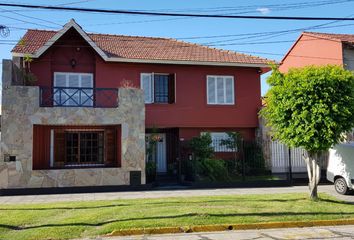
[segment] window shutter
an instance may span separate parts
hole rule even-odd
[[[175,74],[169,74],[168,89],[168,103],[171,103],[169,104],[175,103]]]
[[[115,129],[115,128],[110,127],[112,128],[106,128],[105,133],[105,151],[106,155],[105,160],[105,165],[112,166],[116,165],[116,151],[117,147],[116,136],[117,135]]]
[[[57,73],[56,73],[54,77],[54,87],[66,87],[67,85],[66,79],[66,75],[65,74]]]
[[[226,95],[226,103],[234,103],[234,85],[233,78],[229,77],[228,77],[226,78],[225,79],[225,85],[226,91],[225,89]]]
[[[33,170],[48,169],[49,169],[50,165],[49,163],[50,155],[50,130],[48,127],[40,125],[34,125],[33,128],[33,154],[32,156]]]
[[[66,152],[65,143],[65,131],[62,129],[55,129],[54,132],[54,167],[61,167],[65,165],[65,150]]]
[[[217,103],[221,103],[221,104],[225,102],[224,97],[224,79],[222,77],[218,77],[216,78],[217,94]]]
[[[80,98],[81,104],[83,104],[85,106],[93,106],[93,90],[84,89],[81,95],[81,100]],[[90,74],[82,74],[81,77],[80,87],[85,88],[93,88],[93,76]]]
[[[141,76],[141,87],[144,91],[145,103],[152,103],[153,101],[152,76],[152,74],[148,73],[142,73]]]
[[[207,91],[208,99],[208,103],[212,104],[216,103],[215,88],[215,79],[216,78],[208,76],[210,77],[207,78]]]
[[[66,74],[56,73],[54,75],[54,87],[67,87],[67,78]],[[61,105],[67,98],[68,97],[64,94],[60,94],[60,90],[54,88],[54,100],[53,105]]]
[[[79,99],[79,92],[77,92],[77,89],[64,89],[64,90],[68,95],[69,100],[67,101],[65,105],[78,105],[80,104]],[[68,87],[71,88],[76,88],[80,87],[80,82],[79,75],[75,74],[70,74],[68,80]],[[65,96],[65,93],[64,94]]]

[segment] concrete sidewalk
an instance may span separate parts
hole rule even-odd
[[[255,240],[253,239],[262,240],[292,240],[297,239],[301,240],[310,239],[312,240],[317,239],[332,239],[345,240],[354,239],[354,225],[349,225],[347,226],[336,226],[320,227],[298,228],[269,229],[257,230],[245,230],[221,232],[192,233],[178,234],[151,235],[139,236],[135,236],[113,237],[105,238],[99,237],[90,239],[103,240]]]
[[[176,197],[208,196],[246,194],[264,194],[287,193],[308,193],[308,186],[294,186],[292,187],[284,187],[250,188],[237,188],[203,189],[182,189],[162,190],[142,191],[120,192],[111,192],[89,193],[65,194],[37,195],[7,196],[0,196],[0,204],[13,204],[36,203],[66,202],[69,201],[81,201],[104,200],[131,199],[153,198]],[[337,198],[354,204],[354,195],[343,196],[336,193],[334,189],[333,185],[321,185],[319,188],[319,192],[323,192],[331,195]]]

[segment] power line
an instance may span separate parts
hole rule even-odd
[[[300,17],[296,16],[292,17],[282,16],[253,16],[231,15],[204,14],[173,13],[154,12],[140,11],[114,10],[86,8],[68,7],[47,6],[37,5],[13,4],[4,3],[0,3],[0,6],[13,7],[29,8],[42,9],[53,10],[76,11],[82,12],[101,13],[126,14],[135,15],[161,16],[189,17],[204,18],[212,18],[235,19],[252,19],[275,20],[291,20],[314,21],[332,20],[349,21],[354,21],[354,18],[327,17]]]
[[[0,17],[2,17],[18,21],[25,23],[32,24],[43,27],[49,28],[53,28],[52,26],[48,26],[48,25],[41,24],[34,22],[24,20],[16,18],[3,15],[0,15]]]
[[[1,8],[0,9],[3,10],[5,11],[3,12],[9,12],[17,15],[20,16],[31,19],[37,20],[48,23],[53,24],[58,26],[62,26],[62,25],[55,22],[44,19],[39,18],[30,16],[16,12],[15,10],[8,10]],[[33,24],[35,24],[34,22]],[[36,25],[38,25],[37,23]]]

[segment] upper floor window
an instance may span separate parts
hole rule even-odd
[[[213,105],[230,105],[234,104],[235,100],[234,87],[234,80],[233,76],[210,75],[209,75],[207,77],[207,103]]]
[[[144,91],[145,97],[145,103],[175,103],[175,74],[148,73],[141,73],[141,87]]]
[[[74,73],[58,72],[54,72],[54,82],[53,97],[54,99],[53,104],[59,106],[93,106],[93,74],[89,73]]]

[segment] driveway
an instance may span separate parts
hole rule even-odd
[[[121,237],[103,238],[95,238],[98,240],[166,240],[237,240],[255,240],[253,239],[262,240],[292,240],[297,239],[301,240],[312,239],[310,240],[319,239],[332,239],[345,240],[354,239],[354,225],[349,225],[347,226],[335,226],[321,227],[299,228],[268,229],[262,230],[246,230],[222,232],[197,233],[177,234],[171,234],[157,235]]]
[[[203,189],[184,189],[162,190],[141,191],[121,192],[80,193],[74,194],[61,194],[39,195],[6,196],[0,196],[0,204],[12,204],[35,203],[49,203],[54,202],[77,201],[104,200],[131,199],[153,198],[178,197],[207,196],[245,194],[262,194],[285,193],[299,193],[308,192],[308,186],[293,186],[291,187],[283,187],[251,188],[237,188]],[[333,185],[321,185],[319,188],[319,192],[324,192],[336,197],[337,198],[354,204],[354,195],[343,196],[336,193],[334,189]]]

